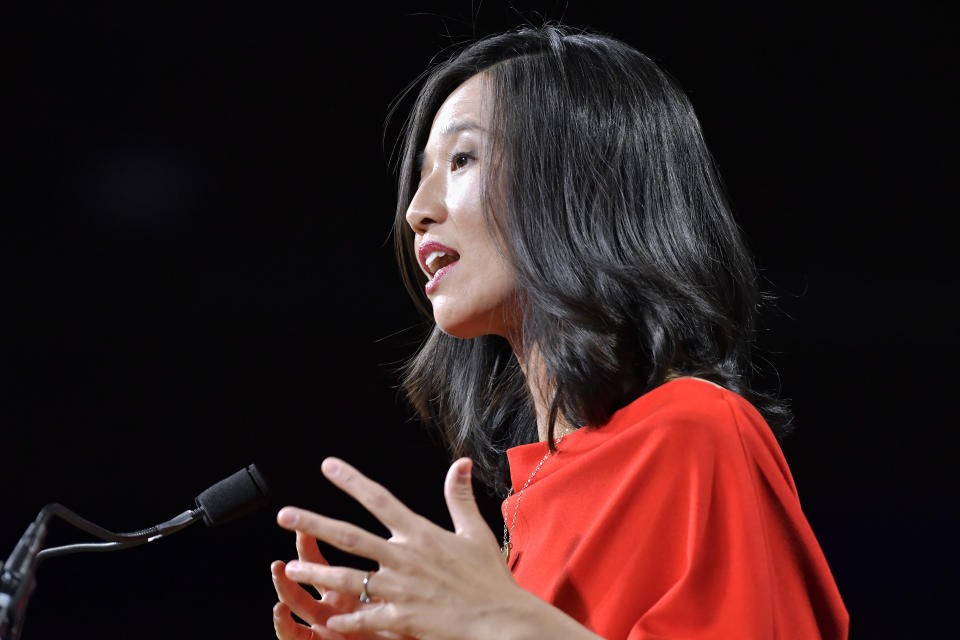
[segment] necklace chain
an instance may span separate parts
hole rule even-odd
[[[506,514],[508,507],[505,502],[504,511],[505,511],[503,537],[503,543],[501,547],[505,562],[509,565],[510,551],[512,548],[512,537],[514,528],[516,524],[519,511],[520,502],[525,491],[548,458],[555,452],[549,448],[547,453],[543,456],[525,482],[518,494],[512,521],[508,529]],[[554,448],[556,447],[565,436],[554,439]],[[513,489],[511,486],[507,493],[506,500],[513,495]]]

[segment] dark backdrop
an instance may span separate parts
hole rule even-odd
[[[744,229],[782,312],[767,319],[763,343],[797,414],[797,432],[783,443],[804,504],[851,612],[854,638],[918,637],[935,628],[952,599],[957,511],[947,506],[956,479],[953,398],[955,349],[952,219],[957,210],[955,145],[947,99],[956,62],[945,9],[785,9],[581,2],[527,4],[494,1],[434,6],[413,2],[320,9],[318,4],[234,3],[202,8],[74,8],[72,3],[6,12],[2,55],[12,78],[5,84],[3,246],[3,407],[0,446],[0,558],[6,555],[42,505],[55,500],[116,531],[142,528],[184,510],[202,488],[253,461],[260,465],[277,494],[272,508],[218,530],[199,527],[152,546],[118,554],[69,556],[43,565],[23,636],[29,640],[68,638],[272,637],[269,561],[293,557],[293,537],[273,525],[275,507],[292,503],[369,524],[371,520],[321,478],[318,463],[328,453],[344,457],[388,485],[413,508],[448,523],[440,491],[447,458],[399,400],[394,372],[425,328],[402,291],[388,239],[395,197],[388,156],[397,126],[383,128],[389,104],[444,46],[545,16],[611,33],[645,51],[676,76],[692,98]],[[51,529],[52,544],[85,539],[59,522]],[[486,497],[483,507],[497,529],[497,500]]]

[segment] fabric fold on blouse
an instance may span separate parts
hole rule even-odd
[[[519,491],[548,450],[541,441],[508,450],[514,493],[503,505],[506,522],[513,522],[511,567],[516,580],[524,588],[560,608],[606,640],[847,638],[849,618],[821,549],[801,509],[793,479],[774,435],[757,411],[743,397],[702,380],[683,377],[660,386],[615,413],[607,425],[580,429],[564,438],[527,487],[516,512]]]

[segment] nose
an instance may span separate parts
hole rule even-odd
[[[423,236],[432,225],[443,222],[447,216],[447,211],[442,192],[441,178],[432,173],[420,184],[409,205],[405,215],[406,221],[415,234]]]

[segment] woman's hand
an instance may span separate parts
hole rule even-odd
[[[330,590],[324,590],[320,599],[316,598],[299,584],[286,577],[285,570],[285,563],[277,561],[271,564],[271,574],[280,601],[274,608],[274,624],[277,637],[281,640],[345,640],[378,639],[389,640],[399,638],[396,634],[351,634],[347,636],[325,629],[324,624],[331,615],[353,612],[362,606],[357,597]],[[300,561],[326,565],[328,564],[318,548],[317,539],[297,530],[296,535],[296,547]],[[297,624],[290,614],[295,613],[312,626],[308,627]]]
[[[392,532],[387,540],[351,524],[288,506],[278,513],[278,524],[297,533],[299,560],[272,566],[281,602],[274,611],[277,634],[283,640],[300,640],[412,636],[425,640],[476,638],[501,638],[542,633],[547,630],[532,628],[557,616],[573,622],[562,613],[517,586],[504,562],[496,540],[477,509],[471,485],[471,460],[464,458],[453,463],[446,477],[444,493],[455,531],[449,532],[411,511],[390,493],[343,461],[328,457],[321,468],[328,479],[359,502]],[[367,593],[373,602],[361,606],[358,600],[367,571],[327,565],[312,539],[318,539],[347,552],[379,562],[379,568],[368,580]],[[315,585],[324,596],[318,601],[296,582]],[[295,623],[290,615],[290,609],[311,625],[312,629]],[[558,627],[569,632],[568,623]]]

